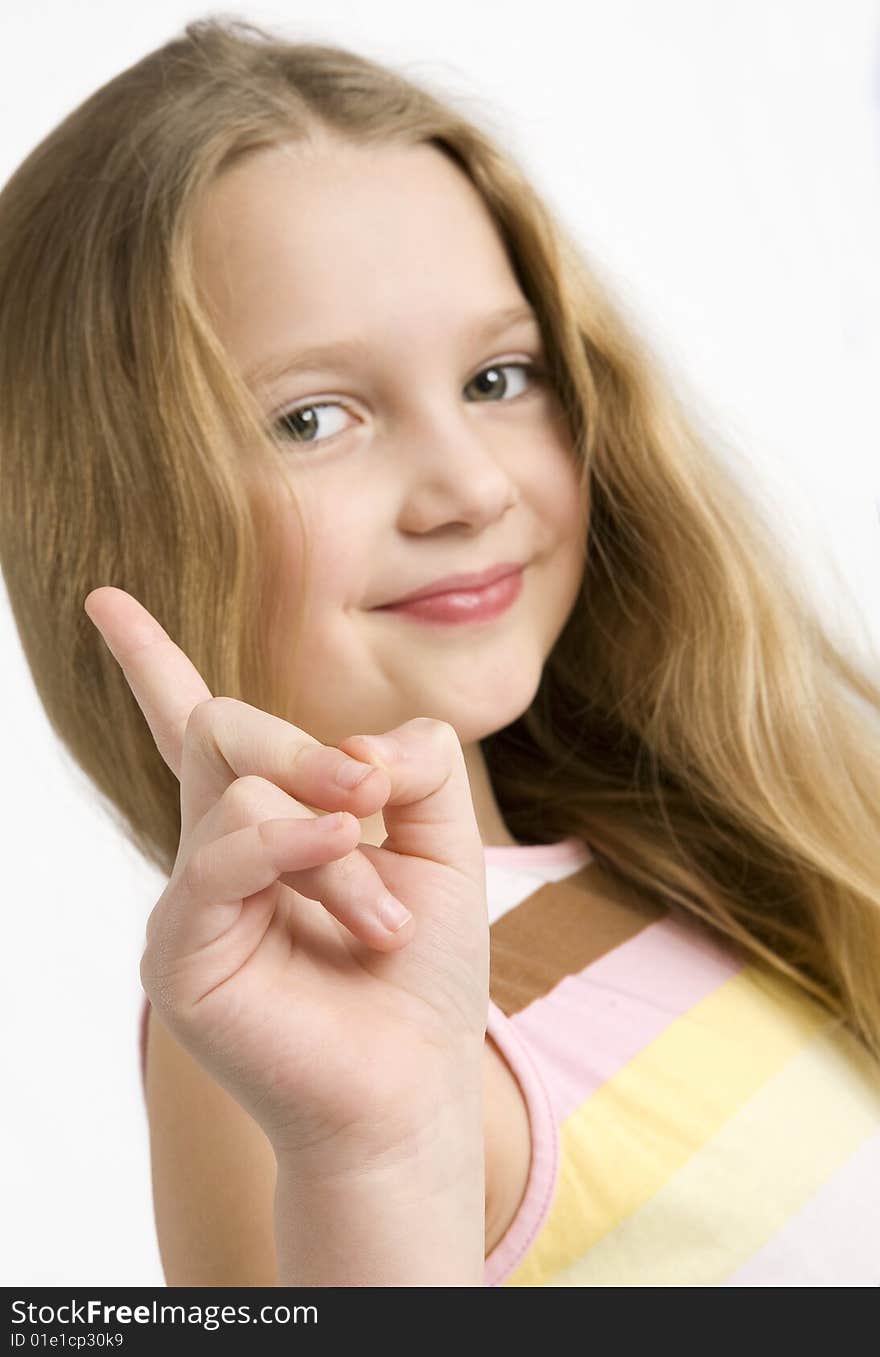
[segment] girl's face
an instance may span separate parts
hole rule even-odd
[[[482,200],[462,173],[434,147],[361,149],[324,141],[259,151],[214,181],[197,227],[198,272],[222,340],[276,431],[313,546],[302,646],[294,656],[273,638],[295,672],[297,708],[286,716],[325,744],[336,744],[354,733],[381,733],[417,715],[445,719],[466,747],[515,720],[532,703],[544,664],[579,595],[585,549],[576,466],[558,400],[546,380],[519,364],[543,365],[541,335]],[[477,572],[508,561],[523,565],[520,596],[493,620],[443,625],[378,608],[452,573]],[[294,511],[279,497],[285,519],[285,568],[277,587],[300,605],[302,542]],[[339,345],[340,353],[302,360],[304,350]],[[525,316],[501,325],[496,315],[519,306]]]

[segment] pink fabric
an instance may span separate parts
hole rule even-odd
[[[523,1090],[529,1117],[532,1147],[530,1170],[523,1199],[511,1224],[485,1260],[484,1286],[498,1286],[526,1254],[548,1215],[555,1190],[559,1160],[558,1134],[549,1095],[527,1050],[521,1041],[513,1024],[496,1004],[489,1000],[487,1032],[495,1041],[517,1078]]]
[[[528,1005],[509,1020],[523,1043],[539,1063],[555,1117],[560,1124],[666,1029],[671,1019],[689,1010],[742,969],[744,960],[673,909],[670,914],[646,926],[640,933],[589,964],[580,972],[564,977],[550,992]],[[584,1032],[590,1032],[589,1044],[584,1042]]]
[[[576,836],[571,836],[556,843],[543,845],[484,846],[484,852],[487,863],[516,868],[540,867],[589,862],[592,858],[592,853],[585,843]]]

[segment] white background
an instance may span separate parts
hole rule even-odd
[[[880,642],[880,419],[877,392],[880,363],[880,12],[873,0],[739,0],[640,0],[446,1],[437,7],[381,0],[359,7],[337,0],[297,0],[296,4],[252,4],[224,12],[274,28],[293,40],[339,42],[463,96],[520,161],[568,227],[594,255],[634,322],[654,343],[678,387],[756,477],[833,622],[861,645]],[[119,839],[85,780],[48,730],[2,589],[0,596],[0,689],[4,719],[2,1023],[4,1124],[0,1282],[6,1285],[164,1285],[153,1224],[148,1141],[137,1054],[138,972],[145,921],[165,882]],[[83,97],[208,11],[159,0],[147,6],[68,0],[6,1],[0,21],[0,181]]]

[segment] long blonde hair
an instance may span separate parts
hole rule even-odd
[[[138,851],[167,874],[173,869],[180,835],[179,792],[121,672],[81,607],[89,590],[113,583],[139,598],[195,662],[211,689],[295,720],[295,699],[269,642],[276,632],[272,580],[280,546],[265,508],[278,502],[280,453],[211,327],[193,266],[193,221],[205,188],[235,160],[261,147],[327,133],[353,143],[430,144],[451,158],[478,190],[501,233],[520,286],[536,312],[580,470],[587,542],[582,594],[547,662],[536,698],[521,718],[482,741],[493,786],[507,826],[521,843],[582,836],[605,866],[659,901],[677,903],[814,996],[880,1057],[880,685],[862,664],[833,641],[763,513],[672,393],[653,355],[505,151],[450,100],[389,68],[339,47],[282,41],[245,21],[200,20],[95,91],[32,151],[0,192],[0,559],[22,646],[50,723]]]

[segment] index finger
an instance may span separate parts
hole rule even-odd
[[[210,690],[193,664],[152,615],[129,593],[113,586],[103,586],[90,592],[84,601],[84,610],[96,627],[119,664],[145,718],[161,756],[180,781],[184,735],[190,715],[196,705],[212,698]]]
[[[195,666],[155,619],[132,595],[109,585],[89,593],[83,606],[118,662],[148,724],[158,750],[181,784],[181,834],[186,835],[235,780],[251,775],[270,781],[299,803],[327,809],[360,807],[358,819],[368,813],[363,800],[375,802],[377,790],[381,791],[387,773],[377,780],[362,760],[323,743],[287,721],[232,698],[214,698]],[[300,755],[309,748],[322,756],[301,767]],[[203,723],[192,713],[213,704]]]

